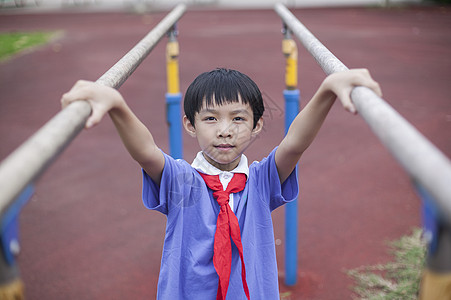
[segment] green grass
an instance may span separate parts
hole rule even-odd
[[[45,44],[53,37],[54,33],[48,32],[33,32],[25,33],[16,32],[12,33],[0,33],[0,61],[6,60],[15,54],[30,48]]]
[[[384,265],[364,266],[346,272],[356,281],[356,286],[353,287],[354,292],[358,295],[359,299],[375,300],[390,299],[417,299],[418,295],[422,270],[424,266],[425,260],[426,247],[421,238],[422,229],[414,229],[412,235],[402,237],[402,238],[389,244],[394,257],[394,262],[390,262]]]

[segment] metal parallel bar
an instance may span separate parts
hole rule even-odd
[[[167,32],[172,29],[173,25],[179,20],[186,10],[186,4],[179,4],[147,35],[130,51],[109,70],[96,81],[100,83],[116,88],[119,88],[154,48],[162,37],[164,37]]]
[[[0,165],[0,217],[4,214],[5,210],[9,207],[25,187],[37,179],[40,175],[76,136],[83,128],[85,123],[91,112],[90,104],[84,101],[79,101],[70,105],[56,115],[3,161]],[[179,4],[131,50],[103,75],[96,82],[115,88],[119,88],[151,51],[158,42],[181,16],[186,10],[186,5]]]
[[[286,26],[287,26],[314,58],[322,68],[326,74],[330,74],[336,72],[348,70],[348,68],[319,41],[297,18],[281,3],[277,3],[274,8],[277,13],[281,18]]]
[[[451,221],[451,161],[427,139],[420,133],[395,110],[388,104],[369,89],[364,87],[356,87],[352,92],[351,97],[356,106],[359,113],[384,145],[402,166],[412,179],[420,183],[436,200],[443,217]],[[275,10],[284,22],[291,30],[327,74],[343,71],[349,69],[340,61],[283,5],[279,3],[275,5]]]

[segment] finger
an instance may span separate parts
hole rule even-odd
[[[382,91],[380,85],[375,81],[371,79],[368,79],[365,83],[361,84],[361,85],[366,87],[372,90],[377,96],[382,97]]]
[[[85,124],[85,128],[88,129],[89,129],[95,126],[99,123],[101,119],[99,119],[95,116],[93,115],[89,117]]]
[[[63,109],[70,103],[69,101],[69,97],[71,96],[67,95],[70,93],[67,93],[63,94],[63,95],[60,101],[61,103],[62,109]]]
[[[91,128],[95,126],[100,122],[107,111],[104,106],[97,104],[99,103],[91,102],[90,102],[92,110],[91,109],[91,114],[86,123],[85,126],[87,129]]]
[[[379,84],[380,83],[374,82],[374,85],[372,89],[379,97],[382,97],[383,95],[382,90]]]
[[[362,77],[361,78],[362,82],[359,85],[365,86],[371,89],[377,95],[380,97],[382,97],[382,91],[380,86],[378,82],[373,79],[370,73],[367,69],[358,69]]]
[[[89,96],[87,88],[91,82],[83,80],[78,80],[67,93],[63,94],[63,95],[61,99],[62,108],[64,108],[71,103],[75,101],[84,100],[88,100],[88,96]]]
[[[70,104],[76,101],[85,100],[89,100],[86,98],[88,98],[84,91],[79,89],[79,90],[70,91],[70,92],[64,94],[61,99],[62,108],[64,108],[68,106]]]
[[[354,104],[350,101],[343,104],[343,105],[346,111],[347,111],[353,114],[357,114],[357,110]]]
[[[357,110],[351,98],[351,93],[352,89],[345,89],[338,95],[337,95],[341,102],[344,108],[349,112],[353,114],[357,114]]]
[[[92,82],[85,80],[78,80],[74,85],[72,89],[76,89],[84,87],[92,83]]]
[[[100,123],[101,119],[102,119],[102,115],[100,115],[95,111],[93,111],[93,112],[89,118],[87,120],[85,124],[85,128],[88,129],[89,129],[95,126],[99,123]]]

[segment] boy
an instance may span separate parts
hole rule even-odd
[[[63,107],[76,100],[88,100],[92,106],[92,113],[85,126],[89,128],[100,122],[103,115],[108,112],[131,156],[141,165],[143,172],[143,202],[147,208],[160,211],[168,216],[158,287],[158,299],[275,299],[279,299],[277,271],[271,211],[296,197],[298,192],[296,165],[302,154],[312,142],[337,96],[341,99],[344,107],[352,113],[356,111],[350,99],[351,88],[360,85],[367,86],[381,96],[380,87],[370,76],[367,70],[354,70],[330,75],[325,79],[312,99],[295,119],[282,142],[262,162],[254,162],[248,167],[247,160],[243,153],[250,143],[262,131],[264,107],[260,91],[251,79],[237,70],[217,69],[199,75],[188,88],[185,95],[183,125],[188,134],[197,139],[201,150],[191,165],[182,160],[175,160],[161,151],[155,143],[150,132],[129,109],[121,95],[116,90],[90,82],[80,81],[62,99]]]

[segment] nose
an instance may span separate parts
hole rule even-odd
[[[233,127],[232,129],[233,124],[230,122],[222,122],[219,124],[218,131],[218,136],[222,138],[224,138],[231,137],[233,133]]]

